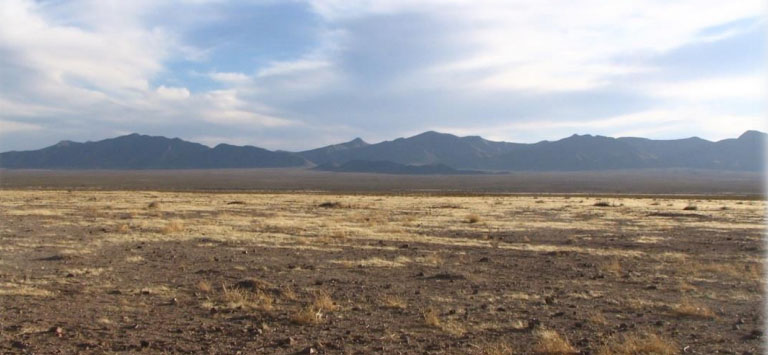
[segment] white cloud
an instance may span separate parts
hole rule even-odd
[[[209,77],[216,81],[229,84],[237,85],[241,85],[251,83],[252,81],[251,77],[247,75],[242,73],[232,72],[213,72],[209,73]]]
[[[725,136],[750,128],[765,128],[756,111],[765,94],[763,73],[742,76],[705,73],[683,79],[662,77],[663,69],[641,61],[690,44],[713,43],[765,25],[765,20],[740,22],[713,30],[707,28],[762,14],[763,1],[663,0],[634,1],[496,0],[307,0],[320,19],[282,39],[280,29],[256,33],[249,23],[235,24],[226,17],[255,3],[233,5],[225,0],[187,0],[171,4],[181,12],[204,9],[204,21],[170,20],[169,3],[151,0],[116,1],[71,0],[67,1],[0,0],[0,119],[17,132],[45,129],[58,132],[92,131],[97,124],[101,132],[134,131],[160,126],[181,128],[195,136],[220,137],[227,131],[247,136],[257,132],[277,143],[289,129],[304,130],[294,145],[314,146],[347,134],[322,127],[346,127],[360,135],[387,138],[420,125],[419,117],[450,131],[479,134],[496,139],[525,140],[561,137],[575,132],[611,134],[632,133]],[[253,58],[221,59],[241,55],[239,48],[263,43],[281,48],[274,53],[268,51]],[[429,26],[406,26],[401,32],[390,26],[424,20]],[[617,102],[604,102],[609,109],[596,109],[595,100],[618,97]],[[615,117],[577,120],[572,117],[601,117],[608,112]],[[515,122],[498,125],[501,116]],[[642,108],[642,113],[620,114]],[[284,21],[293,20],[287,9]],[[544,122],[533,117],[550,117]],[[614,109],[626,102],[629,107]]]
[[[754,0],[727,2],[711,0],[657,1],[612,1],[592,0],[575,2],[563,0],[530,1],[524,0],[500,1],[439,0],[421,1],[394,0],[352,2],[336,0],[316,0],[311,2],[318,13],[333,23],[373,15],[416,12],[439,18],[456,30],[450,40],[471,49],[456,58],[440,63],[422,76],[408,78],[412,84],[420,87],[434,82],[439,87],[447,84],[463,86],[468,89],[507,90],[529,89],[542,91],[583,90],[606,84],[611,75],[644,72],[654,68],[617,65],[614,61],[617,56],[635,53],[661,53],[688,43],[713,40],[712,35],[701,35],[701,31],[709,27],[762,13],[764,1]],[[739,32],[727,31],[717,35],[717,40]]]
[[[755,73],[751,75],[727,77],[706,78],[675,82],[663,82],[651,83],[643,89],[650,95],[666,98],[690,101],[702,101],[724,99],[738,99],[759,100],[765,97],[766,92],[765,87],[766,85],[765,76],[760,73]]]
[[[35,131],[43,129],[43,127],[39,125],[22,122],[18,122],[6,120],[0,120],[0,135],[6,135],[12,133],[22,132],[27,131]]]
[[[167,87],[163,86],[159,86],[156,90],[157,94],[161,99],[170,100],[182,100],[186,99],[190,97],[190,93],[187,88]]]
[[[301,59],[294,61],[289,61],[273,62],[265,68],[259,71],[257,75],[259,77],[266,77],[273,76],[288,75],[325,68],[330,66],[330,63],[326,61]]]

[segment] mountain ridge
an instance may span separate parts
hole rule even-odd
[[[610,137],[598,135],[574,135],[558,140],[525,144],[519,143],[491,141],[478,136],[460,136],[432,131],[371,144],[358,137],[346,142],[298,152],[273,151],[249,145],[237,146],[224,143],[211,147],[177,138],[143,135],[137,133],[96,141],[82,143],[64,140],[45,148],[29,151],[12,151],[0,153],[0,167],[14,169],[200,169],[290,167],[324,167],[330,171],[337,170],[366,172],[387,171],[425,173],[460,171],[496,172],[511,171],[576,171],[660,168],[683,168],[744,171],[762,171],[765,167],[765,143],[768,139],[766,133],[750,130],[735,138],[711,141],[695,137],[667,140],[656,140],[639,137]]]

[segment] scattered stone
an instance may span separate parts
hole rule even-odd
[[[464,275],[451,273],[439,273],[432,276],[426,278],[428,279],[437,280],[446,280],[450,281],[457,280],[465,280],[466,278]]]
[[[318,352],[315,348],[311,347],[307,347],[296,353],[297,355],[306,354],[317,354]]]
[[[325,208],[341,208],[344,206],[339,202],[324,202],[320,204],[319,203],[318,207]]]
[[[12,347],[16,349],[26,349],[28,346],[28,344],[20,341],[13,341],[11,344]]]
[[[278,344],[281,346],[290,346],[295,344],[296,342],[296,340],[292,337],[287,337],[289,338],[282,339],[278,341]]]
[[[56,254],[58,255],[53,255],[51,256],[38,259],[38,260],[43,261],[61,261],[70,260],[73,258],[70,256]]]
[[[54,334],[59,337],[62,337],[64,333],[64,332],[63,328],[59,327],[51,327],[49,330],[49,332]]]

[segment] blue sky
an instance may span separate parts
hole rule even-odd
[[[5,0],[0,2],[0,151],[40,148],[64,139],[96,140],[133,132],[182,138],[210,145],[225,143],[254,145],[274,149],[298,150],[360,138],[374,142],[431,130],[519,142],[559,139],[575,133],[658,138],[700,137],[715,140],[736,136],[748,129],[766,130],[765,109],[766,16],[763,1],[585,1],[399,0],[363,1],[319,0],[297,1],[157,0]]]

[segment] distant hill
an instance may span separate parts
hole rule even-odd
[[[427,132],[412,137],[393,140],[351,149],[329,152],[321,160],[313,161],[317,164],[341,164],[354,160],[389,161],[407,165],[444,164],[460,170],[513,171],[574,171],[658,168],[681,168],[750,171],[764,171],[766,133],[748,130],[738,138],[713,142],[697,138],[670,140],[654,140],[642,138],[614,138],[602,136],[576,135],[556,141],[544,141],[532,144],[525,144],[489,141],[477,136],[462,137],[434,132]]]
[[[765,167],[765,146],[768,134],[749,130],[737,138],[714,142],[694,137],[674,140],[657,140],[629,137],[617,138],[587,135],[576,135],[555,141],[545,141],[529,144],[490,141],[477,136],[462,137],[430,131],[415,136],[370,144],[358,138],[348,142],[300,152],[271,151],[256,147],[221,144],[213,148],[175,138],[155,137],[135,134],[94,142],[78,143],[66,141],[36,151],[10,152],[0,153],[0,168],[76,169],[188,169],[291,167],[316,166],[321,170],[332,171],[393,173],[398,174],[459,174],[484,171],[590,171],[625,169],[660,169],[675,168],[732,171],[763,171]]]
[[[478,163],[483,160],[511,150],[522,145],[513,143],[489,141],[477,136],[459,137],[453,135],[430,131],[408,138],[402,138],[356,148],[331,152],[318,160],[311,160],[317,164],[342,163],[354,160],[387,161],[408,165],[443,164],[456,168],[465,169],[472,169],[483,168]],[[305,154],[312,151],[298,153],[309,158]]]
[[[295,167],[309,165],[307,161],[299,156],[286,152],[275,152],[251,146],[242,147],[224,144],[211,148],[201,144],[188,142],[180,139],[131,134],[125,136],[93,142],[79,143],[68,141],[63,141],[55,145],[35,151],[7,152],[0,154],[0,167],[9,168],[76,169],[146,169],[237,168],[279,167]]]
[[[329,163],[313,168],[316,170],[338,172],[362,172],[371,173],[394,174],[425,175],[438,175],[478,174],[483,172],[461,170],[457,170],[443,164],[417,165],[408,165],[385,161],[353,160],[340,165]]]
[[[360,138],[355,138],[354,140],[347,142],[323,147],[297,153],[306,159],[319,165],[338,162],[337,160],[347,152],[371,145]]]

